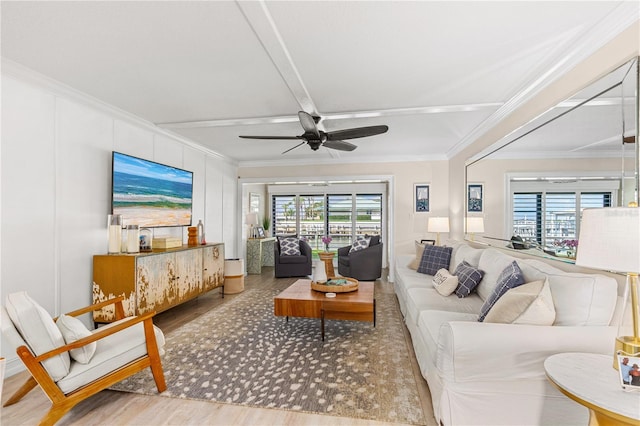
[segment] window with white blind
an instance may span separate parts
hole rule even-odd
[[[523,240],[536,243],[547,249],[570,247],[573,240],[578,240],[581,214],[582,210],[589,208],[609,207],[613,205],[619,186],[619,181],[611,181],[595,182],[578,180],[564,184],[562,190],[557,189],[559,185],[546,181],[511,182],[511,228],[513,236],[520,236]]]
[[[351,244],[356,237],[362,235],[382,235],[383,223],[383,193],[366,194],[354,193],[343,194],[337,193],[332,194],[290,195],[272,194],[272,219],[275,235],[288,235],[295,234],[305,238],[314,249],[324,249],[324,245],[321,240],[322,236],[329,235],[332,239],[328,249],[334,250],[340,247]]]

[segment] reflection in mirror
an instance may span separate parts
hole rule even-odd
[[[484,219],[484,233],[475,235],[474,240],[491,245],[525,250],[529,253],[572,263],[575,257],[578,240],[581,212],[584,208],[618,206],[625,206],[638,201],[638,167],[639,161],[637,137],[638,103],[636,92],[638,81],[638,59],[634,59],[499,141],[467,162],[466,175],[467,185],[483,185],[482,212],[475,212],[467,206],[467,218],[480,217]]]

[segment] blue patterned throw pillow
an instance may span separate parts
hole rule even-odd
[[[430,275],[436,275],[439,269],[448,269],[449,267],[452,251],[452,247],[436,246],[426,245],[423,252],[417,272]]]
[[[349,251],[349,253],[350,253],[362,250],[369,247],[369,242],[370,244],[371,237],[357,237]]]
[[[297,256],[301,255],[299,244],[299,239],[293,237],[280,238],[280,249],[281,255],[288,256]]]
[[[468,262],[464,261],[456,267],[453,275],[458,276],[458,286],[455,291],[456,294],[459,298],[463,298],[472,293],[481,281],[485,272],[471,265]]]
[[[502,271],[497,281],[496,286],[491,294],[484,303],[481,309],[478,321],[483,322],[487,314],[500,297],[506,293],[509,289],[517,287],[525,283],[525,280],[523,274],[516,261],[514,261]]]

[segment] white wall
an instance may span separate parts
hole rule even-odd
[[[34,73],[2,69],[2,121],[1,196],[0,301],[9,293],[24,290],[54,316],[92,303],[92,255],[107,252],[106,216],[110,211],[111,177],[111,154],[113,150],[181,168],[194,172],[193,222],[203,219],[208,242],[225,242],[226,257],[236,257],[236,226],[237,166],[212,153],[203,151],[188,141],[173,136],[151,124],[50,81],[34,79]],[[0,354],[8,360],[7,376],[23,369],[13,349],[3,339]],[[155,233],[179,235],[186,241],[186,228],[158,228]]]

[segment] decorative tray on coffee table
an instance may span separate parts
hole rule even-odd
[[[317,283],[313,281],[311,283],[311,289],[322,292],[341,293],[355,291],[358,289],[358,280],[352,278],[344,277],[330,277],[326,283]]]

